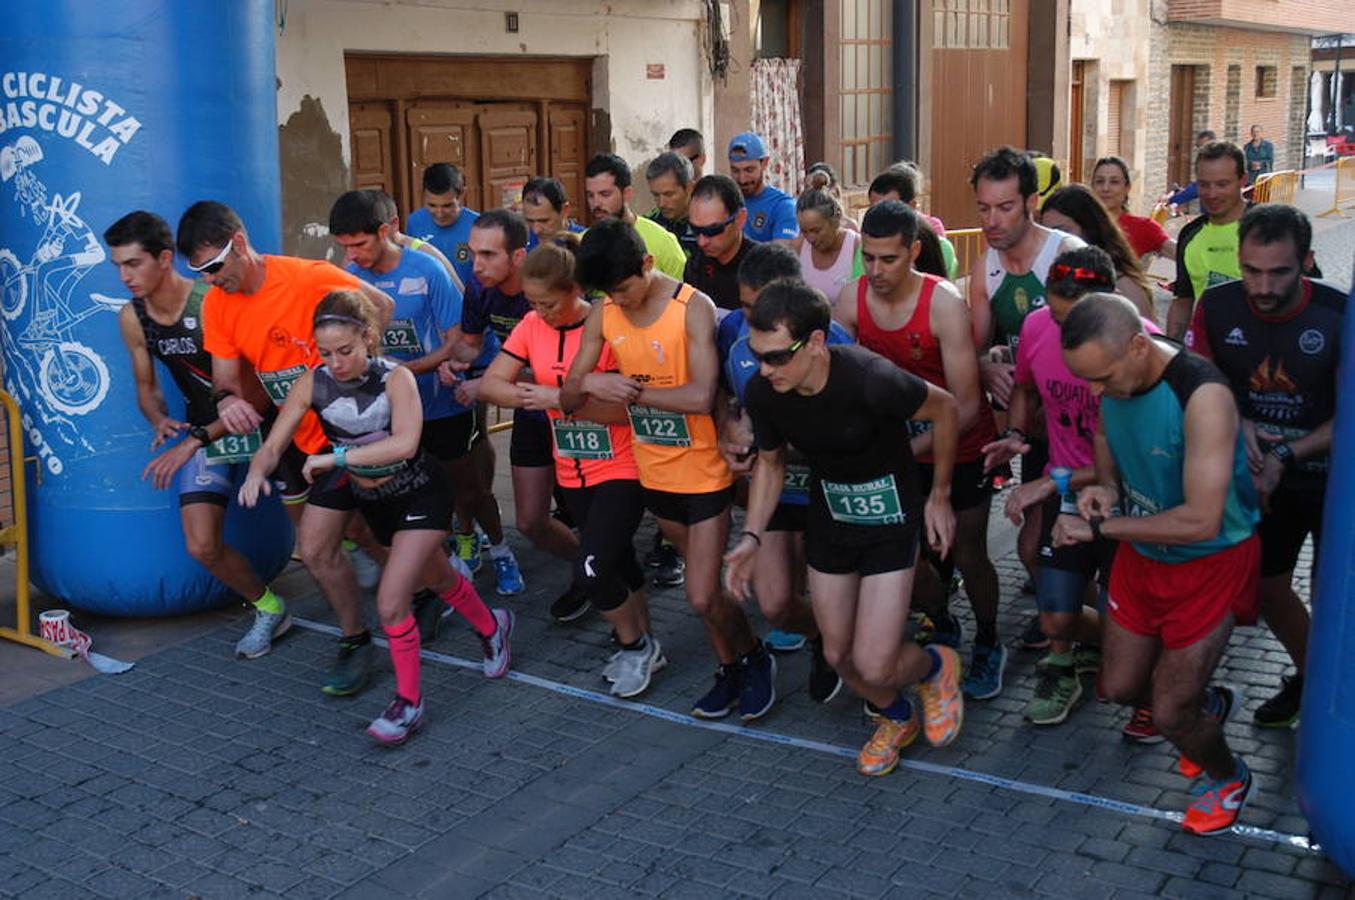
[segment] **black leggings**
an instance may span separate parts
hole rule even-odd
[[[584,586],[586,595],[595,607],[604,612],[619,608],[631,593],[644,585],[644,574],[636,558],[633,541],[644,511],[643,496],[638,480],[611,480],[590,487],[562,489],[571,515],[580,530],[580,546],[575,565],[575,582]]]

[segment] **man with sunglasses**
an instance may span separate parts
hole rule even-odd
[[[742,227],[747,237],[755,241],[766,242],[777,240],[789,243],[799,236],[800,230],[793,197],[766,182],[766,173],[769,166],[769,153],[763,140],[758,134],[750,131],[735,136],[730,142],[728,150],[728,161],[731,174],[746,201],[747,215]]]
[[[719,317],[741,307],[738,277],[739,267],[754,243],[744,232],[747,213],[739,187],[730,177],[722,175],[708,175],[699,180],[693,188],[688,211],[689,228],[696,237],[697,251],[687,263],[683,280],[707,295],[716,303]]]
[[[888,200],[871,207],[862,221],[862,255],[867,275],[845,286],[836,303],[835,317],[860,343],[903,369],[953,394],[958,405],[960,437],[956,453],[951,502],[957,518],[953,561],[964,578],[965,589],[973,609],[977,629],[964,686],[967,697],[987,700],[1000,694],[1007,655],[997,636],[999,584],[987,547],[988,520],[993,483],[984,468],[982,448],[997,436],[992,410],[981,388],[968,311],[962,298],[949,283],[913,268],[922,244],[916,239],[921,225],[919,214],[902,201]],[[935,572],[939,557],[921,569],[914,587],[919,607],[931,617],[939,631],[959,632],[947,607],[947,590]],[[924,423],[914,425],[911,447],[924,488],[934,474],[933,435]]]
[[[827,345],[832,315],[824,297],[803,283],[778,280],[763,290],[750,314],[749,348],[760,369],[749,383],[744,398],[756,432],[759,457],[753,473],[744,532],[727,556],[727,589],[746,599],[757,559],[784,484],[787,447],[792,446],[808,460],[810,504],[807,519],[806,548],[812,604],[827,659],[847,684],[882,711],[878,727],[858,755],[858,772],[882,776],[896,768],[900,754],[923,730],[932,746],[946,746],[958,736],[964,718],[958,653],[938,644],[924,648],[904,639],[914,568],[921,536],[943,557],[949,550],[956,526],[949,498],[958,431],[958,406],[953,396],[863,347]],[[911,421],[929,422],[935,463],[929,492],[921,494],[910,446]],[[922,722],[907,696],[915,684],[923,704]]]
[[[675,132],[668,143],[668,149],[679,153],[688,159],[692,166],[694,180],[699,180],[704,174],[704,166],[706,162],[706,156],[704,146],[704,138],[699,131],[689,128],[682,128]]]
[[[823,644],[805,595],[806,578],[804,536],[809,498],[807,464],[794,452],[787,462],[786,487],[763,535],[763,543],[752,578],[759,609],[773,628],[763,639],[776,652],[794,651],[809,642],[811,653],[808,693],[815,702],[828,703],[839,692],[842,681],[823,656]],[[721,387],[717,402],[717,422],[721,428],[721,451],[734,474],[745,477],[756,464],[756,448],[751,421],[743,407],[746,386],[759,368],[750,348],[748,319],[761,291],[770,283],[785,279],[801,281],[801,263],[796,253],[782,243],[753,244],[740,266],[738,274],[741,308],[724,317],[718,328],[716,342],[721,361]],[[835,321],[828,334],[828,344],[850,344],[853,338]]]
[[[383,329],[395,305],[388,295],[327,262],[258,253],[251,245],[242,222],[232,209],[216,201],[200,201],[189,208],[179,222],[175,243],[191,269],[212,285],[203,301],[204,344],[212,359],[213,398],[219,419],[231,435],[253,435],[265,424],[265,413],[250,400],[245,380],[250,367],[275,407],[283,405],[295,379],[320,363],[312,328],[314,309],[325,295],[336,290],[360,290],[373,304]],[[370,665],[371,638],[362,617],[360,590],[342,543],[352,513],[342,501],[327,502],[323,496],[314,495],[301,470],[308,455],[324,451],[329,444],[313,412],[307,414],[272,478],[297,531],[297,545],[301,557],[334,610],[342,633],[335,665],[323,688],[328,694],[353,695],[365,685]]]

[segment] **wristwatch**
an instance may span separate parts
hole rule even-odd
[[[338,445],[333,447],[332,453],[336,468],[343,469],[347,467],[347,461],[346,456],[348,451],[348,447],[344,445]]]
[[[211,442],[208,430],[206,427],[199,425],[193,425],[188,430],[188,436],[198,441],[204,447],[208,446]]]
[[[1280,461],[1285,469],[1289,469],[1293,467],[1295,463],[1294,453],[1291,446],[1287,443],[1279,443],[1272,445],[1268,452]]]
[[[1088,520],[1091,532],[1094,540],[1099,540],[1103,539],[1101,528],[1105,518],[1099,515],[1092,515]]]

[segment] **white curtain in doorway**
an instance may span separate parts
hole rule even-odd
[[[799,59],[768,58],[755,60],[752,67],[752,86],[751,109],[752,129],[764,138],[770,155],[767,182],[794,196],[800,192],[805,169],[802,125],[798,89]]]

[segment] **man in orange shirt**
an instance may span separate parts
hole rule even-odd
[[[312,332],[313,309],[328,292],[346,289],[363,291],[373,302],[383,323],[389,319],[394,303],[387,295],[326,262],[260,254],[251,246],[243,225],[233,209],[214,201],[200,201],[188,209],[179,222],[176,244],[192,270],[212,285],[203,302],[204,343],[212,358],[213,397],[219,418],[230,434],[248,435],[271,423],[275,409],[258,410],[245,396],[244,383],[248,364],[277,408],[281,406],[297,377],[320,363]],[[274,483],[296,527],[299,553],[335,612],[342,632],[337,664],[323,688],[328,694],[354,694],[365,684],[371,656],[370,636],[361,614],[361,594],[350,563],[340,546],[353,509],[345,484],[339,488],[332,480],[322,481],[313,492],[301,471],[308,455],[325,451],[328,443],[313,412],[308,414],[274,474]],[[281,622],[281,614],[257,610],[255,628],[267,629]]]

